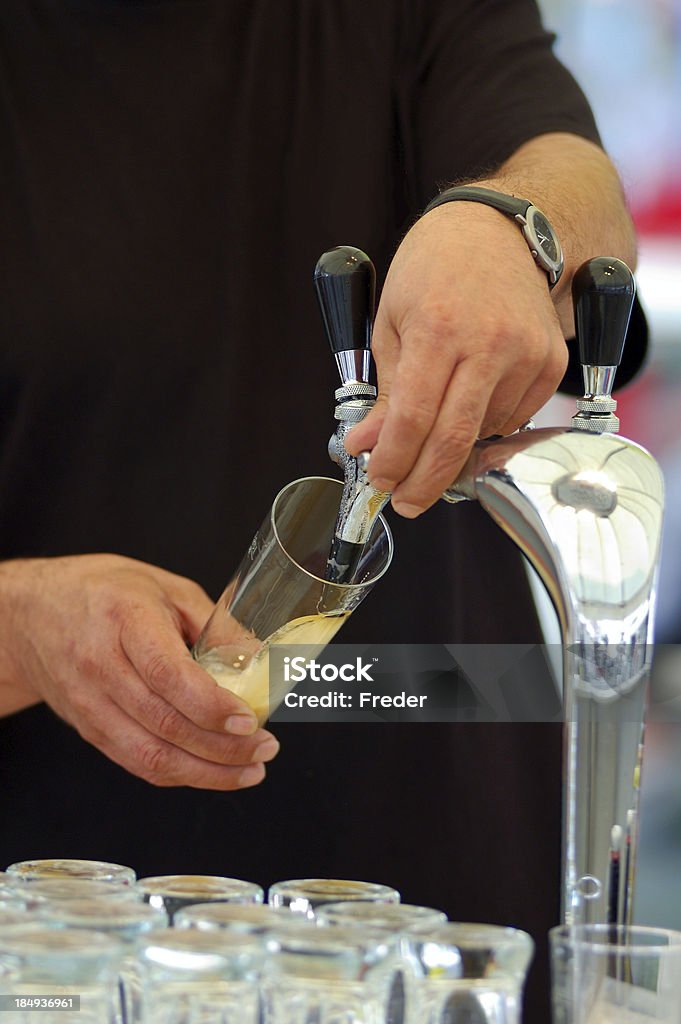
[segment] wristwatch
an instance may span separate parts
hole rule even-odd
[[[564,267],[563,255],[559,240],[547,217],[527,199],[523,199],[477,186],[456,186],[445,190],[433,199],[425,209],[424,214],[442,204],[458,200],[483,203],[501,211],[516,220],[521,228],[524,237],[536,262],[548,275],[550,288],[554,287],[560,278]]]

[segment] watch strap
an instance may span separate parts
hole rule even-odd
[[[561,278],[564,266],[561,245],[546,217],[530,200],[519,198],[475,185],[453,186],[445,190],[432,200],[425,209],[424,215],[439,205],[458,200],[478,202],[494,208],[517,221],[535,261],[540,268],[546,272],[551,290]],[[555,250],[555,255],[545,251],[544,244],[548,239],[542,240],[538,232],[539,228],[548,232]]]
[[[425,209],[424,214],[442,204],[458,200],[479,202],[493,207],[513,217],[519,214],[524,216],[532,204],[529,200],[517,198],[503,193],[477,186],[455,186],[443,191],[430,202]]]

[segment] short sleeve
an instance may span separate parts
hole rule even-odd
[[[408,157],[412,196],[422,208],[443,184],[459,179],[480,177],[500,164],[523,143],[537,135],[555,131],[573,132],[598,143],[598,132],[588,104],[576,81],[553,53],[554,36],[543,28],[535,0],[413,0],[403,18],[401,119]]]
[[[412,210],[420,211],[441,187],[458,180],[476,180],[494,170],[522,144],[543,133],[568,132],[600,144],[600,137],[588,101],[572,75],[558,59],[553,50],[555,36],[543,27],[536,0],[404,0],[401,73],[398,103],[405,167],[406,200]],[[622,387],[638,373],[647,352],[648,334],[645,316],[637,300],[629,329],[623,362],[616,379],[616,387]],[[560,389],[570,393],[583,393],[575,342],[569,342],[570,365]]]

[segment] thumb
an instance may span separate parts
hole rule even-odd
[[[388,395],[384,392],[380,392],[374,406],[364,419],[359,423],[346,435],[345,442],[346,451],[351,455],[355,456],[364,451],[370,451],[376,446],[388,409]]]
[[[378,387],[378,395],[375,405],[365,418],[348,432],[345,442],[345,448],[350,455],[357,455],[363,451],[371,451],[376,445],[387,414],[392,383],[397,367],[400,351],[399,337],[389,324],[382,320],[380,307],[374,331],[372,349],[376,367]]]

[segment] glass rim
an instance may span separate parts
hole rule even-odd
[[[218,901],[207,901],[199,903],[193,903],[182,908],[175,914],[175,927],[184,927],[183,922],[187,920],[205,920],[222,923],[222,921],[260,925],[264,925],[269,921],[278,923],[292,914],[287,908],[275,907],[265,903],[242,903]]]
[[[431,928],[448,923],[445,912],[436,908],[416,904],[392,903],[364,899],[342,900],[323,904],[316,910],[320,923],[326,923],[327,918],[337,916],[339,920],[348,919],[348,925],[366,921],[369,927],[383,927],[382,922],[379,926],[373,924],[372,918],[383,918],[387,923],[394,924],[397,929],[403,926],[408,928],[428,922],[432,922]]]
[[[98,881],[130,886],[136,879],[136,874],[133,868],[119,863],[79,858],[37,858],[14,862],[5,869],[5,875],[15,881],[29,883],[33,881],[55,879],[73,879],[79,881]],[[80,874],[71,873],[66,866],[104,869],[102,873]]]
[[[267,939],[269,951],[285,956],[292,953],[297,954],[302,953],[311,958],[320,957],[327,961],[330,956],[347,956],[354,953],[364,956],[371,950],[382,952],[394,947],[399,940],[399,934],[388,934],[383,930],[361,925],[318,927],[307,919],[295,920],[303,915],[291,914],[292,921],[275,925],[268,933]]]
[[[253,954],[262,955],[264,948],[259,938],[248,933],[217,929],[209,931],[192,928],[157,927],[141,934],[136,939],[137,950],[143,955],[147,947],[167,949],[174,951],[192,953],[212,952],[217,956],[229,956],[245,954]]]
[[[629,954],[648,954],[677,951],[681,948],[681,931],[664,927],[641,925],[617,925],[598,923],[555,926],[549,931],[550,943],[555,946],[560,942],[568,942],[581,951],[589,950],[599,953],[611,953],[615,950],[622,950]],[[641,940],[645,938],[661,940],[647,943]]]
[[[381,525],[387,540],[387,554],[385,565],[376,573],[360,583],[339,583],[323,579],[304,567],[295,559],[291,555],[282,541],[275,519],[278,504],[286,492],[291,488],[301,483],[315,481],[322,481],[334,484],[343,489],[343,482],[338,479],[316,475],[312,475],[295,479],[282,487],[275,496],[270,511],[270,522],[278,547],[291,564],[295,566],[301,573],[313,580],[331,588],[352,592],[361,590],[371,586],[381,578],[390,567],[394,553],[394,543],[391,531],[383,514],[379,513],[377,520]]]
[[[226,876],[208,875],[188,875],[176,874],[143,877],[137,880],[136,889],[144,894],[165,895],[172,897],[191,897],[197,894],[207,896],[205,902],[210,902],[209,896],[243,895],[248,894],[256,896],[265,894],[263,888],[257,883]]]
[[[8,927],[0,940],[0,951],[3,955],[36,956],[58,960],[69,959],[95,959],[103,955],[122,955],[124,947],[118,937],[98,930],[94,927],[88,928],[53,927],[45,919],[37,919],[33,921],[27,921],[25,926]]]
[[[108,898],[88,898],[57,901],[40,907],[41,921],[63,921],[66,925],[80,928],[84,925],[92,930],[148,924],[152,927],[160,927],[165,916],[163,911],[146,902],[131,900],[112,901]]]
[[[103,879],[84,878],[65,875],[66,876],[37,877],[29,881],[21,881],[12,889],[12,893],[31,904],[44,904],[52,902],[69,902],[75,899],[104,899],[112,903],[137,903],[141,900],[133,884],[122,884],[117,881],[107,881]]]
[[[383,883],[362,880],[321,878],[283,879],[274,883],[269,887],[268,894],[278,895],[282,894],[287,895],[292,892],[296,895],[316,897],[321,896],[336,895],[337,899],[329,900],[328,903],[350,902],[354,900],[372,902],[371,895],[401,896],[399,892],[393,887]],[[347,887],[342,895],[339,890],[341,886]]]
[[[512,926],[481,922],[453,921],[449,920],[424,931],[417,937],[419,941],[445,946],[451,944],[463,949],[470,947],[475,948],[484,943],[499,945],[522,944],[534,947],[534,941],[531,935],[525,930]]]

